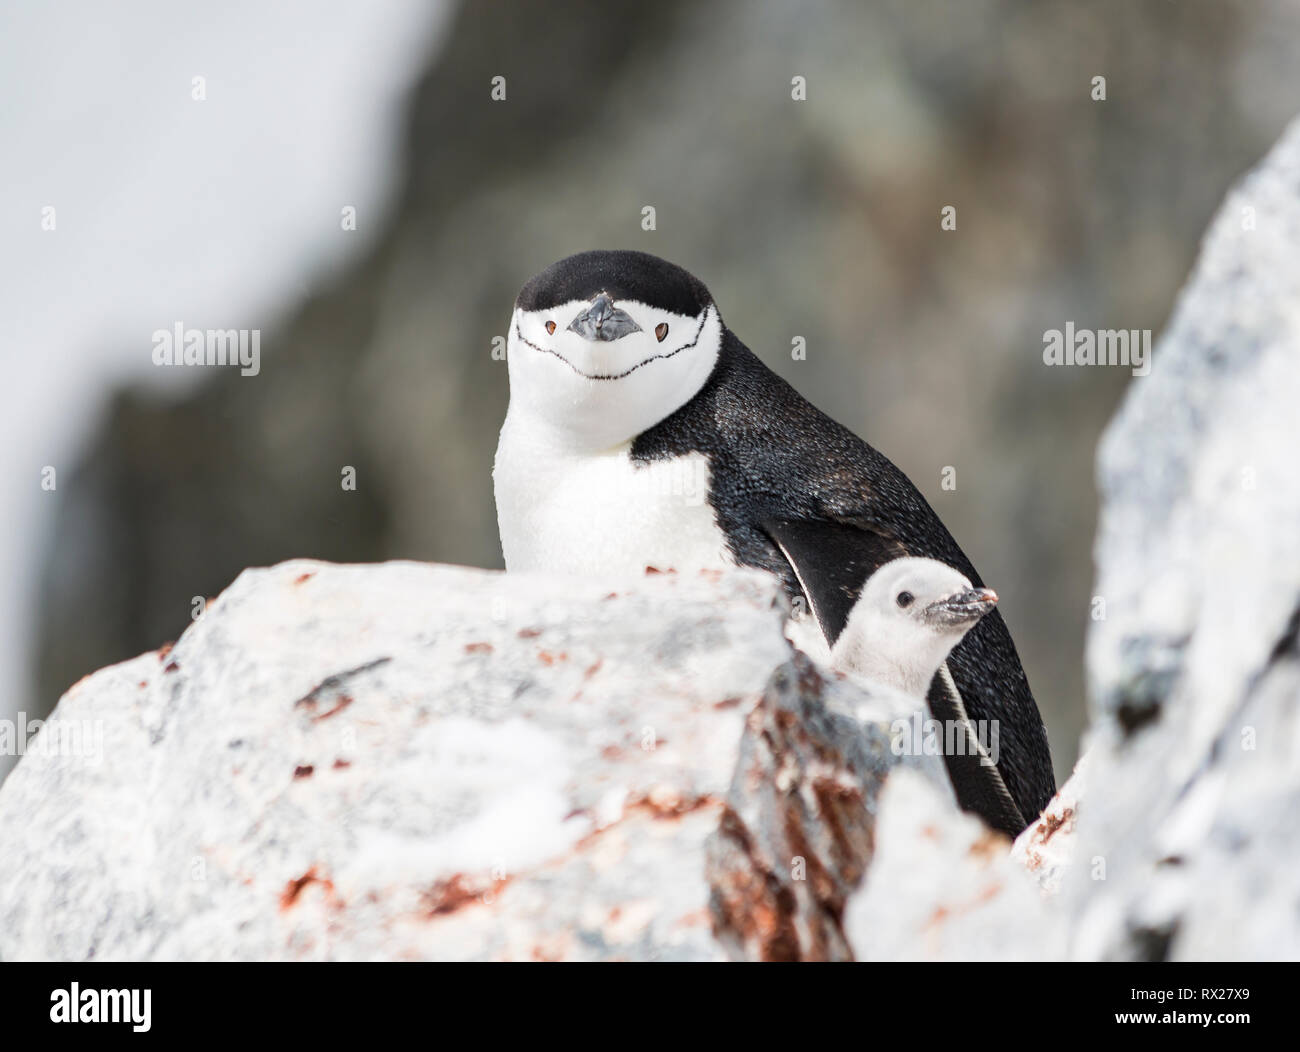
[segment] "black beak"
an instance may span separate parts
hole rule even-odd
[[[986,588],[969,588],[953,594],[936,601],[926,608],[925,615],[927,620],[938,625],[956,626],[973,624],[994,608],[998,600],[998,596],[993,590]]]
[[[589,340],[604,341],[614,341],[627,334],[640,331],[640,328],[627,313],[616,308],[608,295],[600,293],[588,309],[578,315],[569,325],[568,329]]]

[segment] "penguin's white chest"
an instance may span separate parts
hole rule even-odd
[[[641,574],[646,567],[683,572],[735,565],[708,499],[709,473],[707,458],[696,454],[641,465],[630,460],[630,442],[599,453],[545,453],[508,425],[502,432],[493,471],[500,534],[507,570],[585,574]]]

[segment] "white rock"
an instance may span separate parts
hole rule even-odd
[[[1010,855],[1035,876],[1044,892],[1053,893],[1058,889],[1063,874],[1072,865],[1077,844],[1077,822],[1081,799],[1087,794],[1087,775],[1088,759],[1086,755],[1079,759],[1070,777],[1049,803],[1036,822],[1025,829],[1015,841]]]
[[[1137,380],[1100,444],[1099,475],[1103,506],[1096,551],[1106,619],[1094,622],[1087,652],[1093,700],[1089,786],[1079,818],[1079,850],[1090,864],[1067,877],[1063,888],[1081,914],[1074,954],[1085,957],[1198,959],[1300,957],[1300,868],[1290,863],[1288,826],[1300,806],[1300,660],[1300,478],[1294,470],[1300,436],[1300,132],[1298,123],[1227,199],[1207,235],[1199,262],[1155,351],[1152,375]]]
[[[843,781],[830,810],[870,807],[891,757],[884,721],[898,698],[877,699],[793,656],[783,633],[786,609],[774,579],[752,572],[581,582],[401,563],[362,567],[296,562],[244,573],[166,655],[149,654],[90,676],[60,701],[57,717],[101,721],[105,736],[100,761],[34,749],[0,790],[0,957],[28,959],[720,959],[727,949],[713,937],[705,845],[730,807],[749,815],[770,786],[736,787],[747,722],[803,720],[777,761],[798,788],[814,755],[810,786]],[[834,868],[835,841],[809,787],[808,865]],[[802,898],[797,925],[810,932],[823,924],[817,900]],[[859,857],[828,893],[842,900],[867,859]],[[826,939],[805,941],[804,957],[826,952]],[[927,769],[943,785],[936,760]]]
[[[843,925],[858,960],[1046,960],[1062,958],[1067,947],[1064,917],[1044,896],[1022,863],[1009,855],[1009,841],[972,816],[956,812],[930,782],[905,769],[892,773],[881,797],[875,854],[861,889],[850,900]]]
[[[63,698],[56,715],[103,721],[106,748],[98,766],[73,757],[28,755],[0,790],[0,956],[7,958],[336,958],[415,957],[713,958],[722,953],[710,935],[702,844],[716,824],[735,766],[744,715],[775,667],[789,659],[774,583],[754,572],[713,579],[647,578],[613,592],[608,582],[555,581],[402,563],[355,567],[299,562],[244,573],[165,656],[149,654],[89,677]]]

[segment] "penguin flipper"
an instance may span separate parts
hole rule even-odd
[[[833,646],[846,625],[867,578],[884,563],[909,554],[903,545],[895,539],[858,526],[817,519],[775,519],[763,523],[764,529],[776,544],[793,571],[829,646]]]

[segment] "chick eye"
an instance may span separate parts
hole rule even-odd
[[[898,594],[896,600],[899,607],[905,608],[911,604],[914,600],[913,594],[907,591],[903,591]]]
[[[556,323],[552,320],[546,322],[545,327],[548,334],[553,334],[556,327]]]
[[[662,342],[666,338],[669,328],[667,323],[661,323],[656,326],[655,333],[659,342]]]

